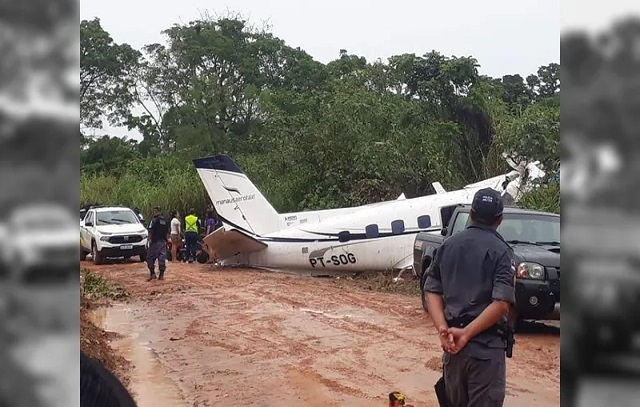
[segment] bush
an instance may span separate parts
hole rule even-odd
[[[183,214],[191,208],[196,209],[197,213],[203,213],[211,201],[195,169],[190,163],[163,163],[158,160],[141,160],[128,168],[121,177],[105,174],[81,173],[80,200],[81,205],[97,203],[104,205],[123,205],[131,208],[138,207],[148,219],[154,206],[160,206],[165,213],[176,209]]]
[[[524,194],[523,195],[519,203],[522,206],[530,209],[560,214],[560,183],[553,183],[551,184],[542,186]]]

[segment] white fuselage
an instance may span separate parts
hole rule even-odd
[[[236,255],[223,261],[222,265],[250,265],[256,267],[293,270],[297,271],[308,270],[315,274],[328,274],[400,269],[410,267],[412,263],[413,243],[418,232],[427,231],[438,232],[442,226],[440,210],[444,207],[471,202],[476,189],[465,189],[442,194],[403,200],[391,201],[361,207],[336,210],[336,214],[316,220],[315,213],[288,214],[291,223],[288,228],[255,238],[269,245],[263,251]],[[379,238],[366,234],[366,227],[373,224],[377,225]],[[429,215],[430,222],[428,226],[418,224],[418,217]],[[347,241],[341,241],[337,235],[341,232],[349,232],[352,238]],[[405,227],[392,230],[393,221],[402,221]]]
[[[402,195],[396,200],[355,207],[279,214],[230,157],[223,155],[194,159],[194,164],[224,227],[205,237],[205,244],[222,265],[234,265],[297,271],[310,271],[314,274],[348,273],[409,268],[413,263],[413,244],[417,233],[427,231],[438,233],[443,224],[444,208],[471,203],[474,195],[480,188],[491,187],[500,192],[507,190],[516,201],[521,194],[520,181],[525,168],[529,170],[530,179],[543,175],[534,162],[507,174],[491,178],[455,191],[446,192],[438,185],[437,194],[409,199]],[[509,185],[503,185],[508,178]]]

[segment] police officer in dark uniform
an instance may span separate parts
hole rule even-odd
[[[155,269],[155,261],[158,260],[159,272],[158,278],[162,281],[166,267],[167,237],[169,230],[169,225],[166,219],[161,213],[161,208],[156,206],[153,210],[153,217],[148,228],[149,232],[149,246],[147,254],[147,265],[150,272],[150,275],[147,281],[150,281],[156,278]]]
[[[499,327],[507,326],[507,316],[515,300],[515,266],[512,250],[497,231],[502,219],[504,205],[499,192],[490,188],[479,190],[474,196],[470,216],[470,223],[466,229],[448,238],[438,250],[425,282],[429,313],[438,331],[443,349],[443,374],[447,399],[453,407],[465,407],[502,406],[505,398],[506,376],[505,350],[507,346],[506,337]]]

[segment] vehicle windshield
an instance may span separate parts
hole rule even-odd
[[[138,217],[130,210],[114,210],[112,211],[105,211],[97,212],[97,219],[96,226],[105,225],[132,224],[140,223]]]
[[[560,246],[560,217],[547,215],[520,213],[515,214],[505,213],[501,224],[497,230],[507,242],[514,243],[521,243],[540,244]],[[469,212],[465,213],[460,213],[457,217],[453,227],[452,234],[456,233],[464,229],[467,225],[469,218]]]

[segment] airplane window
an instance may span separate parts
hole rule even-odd
[[[377,224],[371,224],[365,227],[366,234],[366,238],[375,238],[379,237],[379,229]]]
[[[391,223],[392,233],[395,234],[400,234],[404,232],[405,230],[404,220],[396,220]]]
[[[418,226],[421,229],[425,229],[430,227],[431,225],[431,220],[429,215],[422,215],[417,218]]]
[[[346,242],[350,240],[351,239],[350,232],[348,231],[343,231],[339,233],[338,236],[340,242]]]

